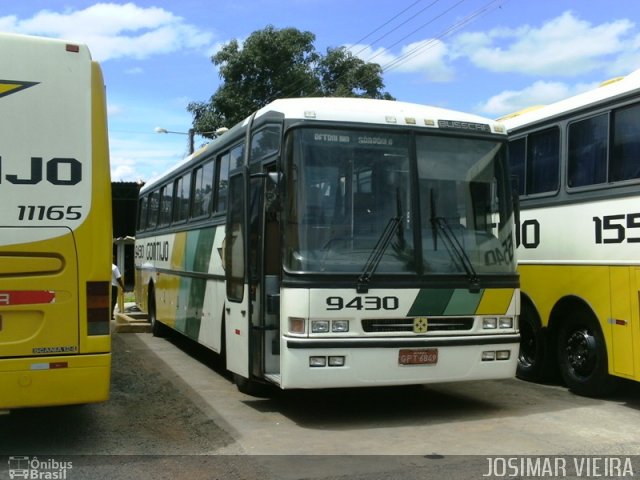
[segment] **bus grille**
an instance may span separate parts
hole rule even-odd
[[[369,333],[400,332],[414,332],[414,318],[398,318],[396,319],[364,319],[361,321],[363,331]],[[444,331],[463,331],[472,329],[474,321],[474,317],[444,317],[442,318],[428,319],[428,327],[427,332]]]

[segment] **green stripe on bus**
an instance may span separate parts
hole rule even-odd
[[[198,278],[182,277],[180,281],[180,289],[176,319],[176,329],[196,341],[199,337],[207,280]],[[185,244],[185,264],[187,271],[198,273],[208,273],[216,228],[208,228],[188,232]]]
[[[475,314],[483,294],[483,290],[476,292],[471,292],[466,289],[456,289],[453,294],[451,299],[444,312],[444,315],[471,315]]]
[[[428,316],[451,315],[474,315],[482,297],[482,292],[474,293],[470,292],[466,289],[421,289],[418,294],[408,313],[408,316]]]

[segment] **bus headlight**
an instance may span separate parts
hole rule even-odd
[[[345,320],[333,320],[331,326],[331,331],[337,333],[341,333],[348,332],[349,330],[349,321]]]
[[[496,352],[496,360],[509,360],[510,358],[510,351],[508,350],[500,350]]]
[[[497,327],[497,318],[493,317],[489,317],[487,318],[483,318],[483,329],[496,329]]]
[[[329,332],[330,321],[326,320],[312,320],[311,323],[311,333],[325,333]]]
[[[309,357],[309,366],[312,367],[325,367],[327,363],[327,357],[323,356],[313,356]]]
[[[511,317],[503,317],[499,318],[498,328],[503,329],[512,329],[513,327],[513,318]]]
[[[331,367],[341,367],[345,366],[345,357],[343,356],[329,356],[328,359],[328,365]]]

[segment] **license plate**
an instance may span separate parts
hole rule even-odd
[[[399,351],[398,362],[401,365],[421,365],[436,364],[438,360],[438,350],[434,348],[435,349],[402,349]]]

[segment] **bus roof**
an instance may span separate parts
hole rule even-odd
[[[545,106],[529,108],[507,115],[497,120],[504,124],[507,130],[511,132],[520,128],[540,121],[557,117],[567,113],[572,112],[591,105],[596,105],[609,99],[624,96],[634,92],[640,89],[640,68],[625,77],[618,78],[603,82],[599,87],[554,103]]]
[[[325,97],[296,98],[278,99],[268,104],[256,112],[255,119],[274,113],[282,115],[287,120],[345,122],[393,126],[417,127],[427,129],[452,129],[472,131],[479,125],[484,126],[484,133],[505,134],[505,130],[501,123],[485,117],[453,110],[418,104],[388,100],[360,98]],[[224,144],[230,136],[235,137],[234,133],[246,126],[250,116],[227,132],[218,137],[157,177],[151,179],[141,188],[141,194],[162,182],[169,176],[203,155],[207,155],[210,150],[218,148],[217,145]]]
[[[493,133],[501,133],[496,121],[472,114],[431,106],[397,101],[362,98],[324,97],[311,97],[309,98],[292,98],[276,100],[257,111],[256,118],[269,112],[278,112],[283,114],[285,118],[327,121],[352,122],[391,125],[425,126],[438,128],[438,120],[448,120],[491,125]]]

